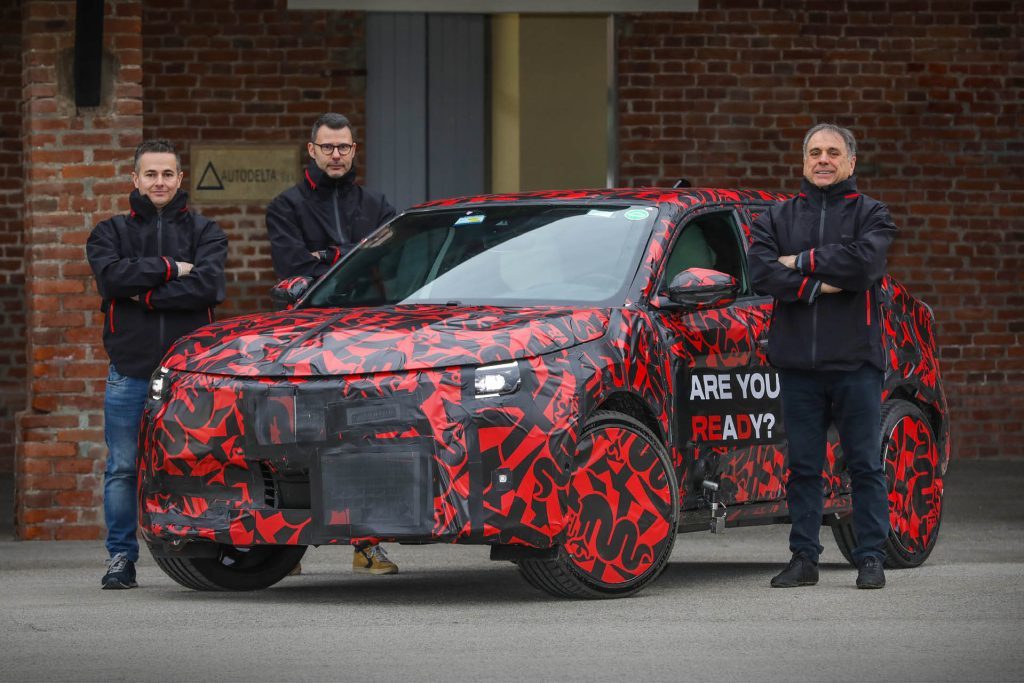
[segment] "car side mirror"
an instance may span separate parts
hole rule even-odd
[[[273,287],[271,291],[271,298],[276,307],[283,309],[289,309],[309,290],[311,283],[311,279],[304,276],[297,276],[283,280]]]
[[[667,294],[669,301],[693,310],[731,304],[736,298],[739,292],[739,284],[734,277],[723,272],[701,268],[691,268],[677,274],[671,281]]]

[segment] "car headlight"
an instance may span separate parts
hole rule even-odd
[[[511,394],[518,390],[521,380],[518,363],[514,362],[478,367],[475,371],[474,381],[476,397],[483,398]]]
[[[159,366],[151,377],[149,387],[149,399],[155,402],[160,402],[166,398],[170,388],[170,383],[167,378],[170,371],[167,367]]]

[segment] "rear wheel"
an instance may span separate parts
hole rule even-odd
[[[300,561],[306,550],[306,546],[288,546],[262,545],[243,547],[219,544],[216,557],[193,558],[189,557],[169,557],[165,554],[155,552],[151,544],[150,549],[156,563],[165,573],[182,586],[196,590],[209,591],[246,591],[259,590],[273,585],[285,577]]]
[[[528,558],[517,561],[519,570],[531,585],[560,597],[589,598],[614,598],[632,595],[654,580],[664,568],[673,549],[679,512],[678,487],[670,458],[664,448],[644,425],[627,415],[601,410],[588,421],[580,437],[568,486],[565,541],[553,559]]]
[[[937,540],[942,512],[943,482],[938,469],[939,449],[931,426],[920,409],[907,401],[895,399],[887,402],[882,409],[882,458],[889,490],[890,530],[886,544],[886,566],[892,568],[906,568],[920,566],[930,554]],[[847,516],[833,524],[832,529],[839,549],[847,560],[853,563],[853,551],[857,544],[851,517]]]

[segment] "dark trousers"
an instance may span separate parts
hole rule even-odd
[[[783,418],[789,444],[787,499],[791,519],[790,550],[795,554],[802,554],[816,562],[823,549],[818,540],[823,514],[823,470],[827,445],[827,433],[830,423],[834,421],[838,430],[845,462],[851,478],[853,507],[853,524],[858,544],[852,553],[857,564],[868,555],[885,559],[884,545],[889,531],[887,488],[881,454],[880,421],[883,372],[866,364],[855,371],[822,371],[780,370]]]

